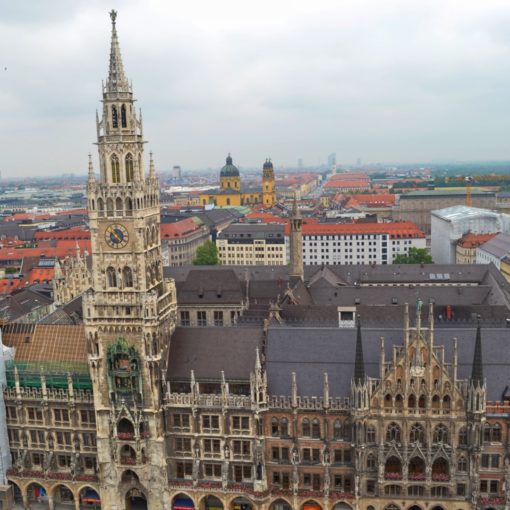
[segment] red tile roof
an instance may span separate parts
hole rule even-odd
[[[34,236],[34,240],[38,241],[43,240],[55,240],[84,239],[90,239],[91,237],[90,231],[80,227],[61,230],[57,230],[41,231],[35,232]]]
[[[464,248],[476,248],[481,245],[490,240],[498,234],[496,233],[482,234],[468,233],[461,238],[457,242],[458,245]]]
[[[39,257],[43,256],[47,258],[57,257],[60,258],[64,258],[67,256],[74,256],[76,253],[76,242],[73,241],[71,246],[57,247],[27,248],[12,249],[8,248],[0,249],[0,260],[20,260],[26,257]],[[85,247],[88,247],[88,251],[90,251],[90,242],[84,241],[77,241],[82,255]]]
[[[370,185],[368,180],[358,179],[351,180],[331,180],[326,183],[324,187],[327,188],[353,189],[359,188],[360,189],[368,189]]]
[[[361,172],[342,172],[340,173],[334,174],[330,176],[329,180],[331,181],[346,180],[364,180],[368,182],[369,180],[369,176],[367,173]]]
[[[182,237],[192,233],[196,231],[201,228],[201,223],[197,219],[191,218],[186,218],[186,219],[172,223],[165,223],[160,225],[161,238],[171,238]]]
[[[395,205],[396,196],[393,194],[384,194],[380,193],[378,194],[361,194],[355,195],[350,197],[345,207],[348,208],[359,206],[372,207],[390,207]]]
[[[0,294],[8,294],[12,292],[21,286],[21,282],[19,279],[1,278],[0,281]]]

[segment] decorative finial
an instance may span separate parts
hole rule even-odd
[[[117,16],[117,11],[113,10],[109,12],[111,20],[112,21],[112,25],[116,26],[115,25]]]
[[[155,164],[154,166],[153,154],[151,150],[150,155],[149,176],[150,178],[154,178],[156,177]]]
[[[89,180],[93,180],[95,178],[92,161],[92,156],[90,152],[89,151],[88,157],[89,161],[88,162],[88,176]]]

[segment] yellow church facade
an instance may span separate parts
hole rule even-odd
[[[229,154],[226,159],[226,165],[221,169],[220,176],[220,187],[219,191],[204,193],[200,195],[200,201],[201,205],[208,205],[212,204],[219,207],[239,206],[263,204],[264,207],[271,208],[276,202],[276,190],[273,164],[268,158],[263,165],[262,187],[242,189],[240,175],[238,168],[233,163],[232,157]]]

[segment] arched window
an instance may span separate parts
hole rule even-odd
[[[117,216],[121,216],[123,211],[123,200],[119,197],[117,197],[116,200],[116,214]]]
[[[338,440],[342,438],[342,424],[340,420],[338,419],[334,421],[333,434],[335,440]]]
[[[415,408],[416,406],[416,398],[414,394],[410,394],[408,398],[408,408],[411,409]]]
[[[109,197],[106,202],[106,212],[109,217],[113,216],[114,208],[113,198]]]
[[[288,437],[288,422],[287,418],[282,418],[280,422],[280,436],[283,437]]]
[[[410,437],[410,442],[413,443],[417,443],[415,442],[422,444],[424,443],[424,429],[422,425],[418,424],[414,424],[411,428]]]
[[[387,408],[391,408],[392,406],[392,398],[390,394],[386,394],[384,398],[384,407]]]
[[[443,397],[443,410],[448,411],[451,409],[451,400],[448,394]]]
[[[425,395],[420,395],[418,402],[418,407],[421,409],[425,409],[426,405],[426,399]]]
[[[131,182],[133,181],[134,171],[134,166],[133,157],[131,153],[128,153],[125,158],[125,166],[126,178],[126,182]]]
[[[397,424],[393,422],[388,426],[387,431],[386,438],[388,442],[393,441],[400,442],[401,438],[401,430],[398,424]]]
[[[133,280],[132,271],[130,267],[126,266],[123,269],[123,279],[124,287],[132,287],[133,285]]]
[[[374,455],[373,454],[369,454],[367,458],[366,465],[368,471],[375,471],[376,469],[376,459]]]
[[[448,443],[448,436],[449,436],[447,427],[443,424],[440,424],[435,427],[434,431],[433,440],[434,438],[434,443]]]
[[[114,128],[118,128],[118,114],[117,109],[115,105],[112,105],[112,127]]]
[[[438,395],[434,395],[432,399],[432,409],[439,409],[440,405],[440,399]]]
[[[486,424],[483,430],[483,442],[501,442],[501,427],[499,423],[494,424]]]
[[[126,128],[127,127],[126,112],[126,108],[124,104],[122,104],[121,109],[121,124],[122,128]]]
[[[467,429],[464,427],[462,427],[459,431],[459,446],[467,446],[468,443],[467,438]]]
[[[279,433],[279,422],[278,418],[274,417],[273,417],[271,421],[271,431],[272,437],[278,437]]]
[[[466,472],[467,470],[467,459],[463,456],[462,456],[458,459],[458,463],[457,470],[460,472]]]
[[[120,172],[119,161],[118,157],[114,154],[111,158],[111,162],[112,180],[113,183],[119,183],[120,181]]]
[[[117,287],[117,283],[116,272],[114,268],[110,266],[111,267],[108,267],[106,271],[107,277],[107,282],[109,287]]]
[[[366,428],[366,442],[370,444],[375,444],[376,442],[376,430],[374,427],[370,426]]]
[[[397,394],[395,398],[395,407],[400,410],[403,409],[403,398],[401,394]]]
[[[305,418],[302,422],[302,435],[306,437],[310,437],[311,436],[311,432],[310,423],[309,419]]]
[[[133,205],[132,199],[129,197],[127,197],[125,203],[125,211],[126,215],[131,215],[132,213]]]
[[[320,423],[318,419],[314,419],[312,422],[312,438],[319,439],[321,435],[321,430]]]
[[[102,198],[100,196],[97,200],[97,204],[98,210],[101,216],[104,212],[104,202]]]

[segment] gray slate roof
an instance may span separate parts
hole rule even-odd
[[[193,368],[196,380],[220,380],[220,374],[223,370],[227,380],[244,381],[249,381],[251,373],[255,368],[256,349],[261,348],[263,332],[261,327],[252,328],[248,327],[178,327],[172,337],[168,357],[168,368],[169,380],[178,381],[190,381],[190,372]]]
[[[478,249],[487,253],[499,259],[501,259],[510,252],[510,235],[504,233],[500,233],[479,247]]]
[[[291,395],[291,372],[297,372],[298,395],[307,396],[321,396],[323,391],[323,375],[326,371],[329,376],[330,393],[332,397],[350,397],[351,380],[354,370],[356,329],[324,328],[269,327],[266,356],[269,391],[271,395]],[[482,345],[484,372],[487,382],[489,400],[500,400],[507,386],[510,386],[510,328],[482,328]],[[470,378],[474,349],[476,326],[467,327],[436,329],[435,336],[435,345],[445,345],[445,362],[451,362],[454,336],[458,339],[459,366],[458,378]],[[380,337],[385,337],[385,355],[387,361],[392,358],[392,346],[403,344],[402,328],[372,328],[362,327],[362,335],[366,369],[368,377],[379,377],[379,367]]]

